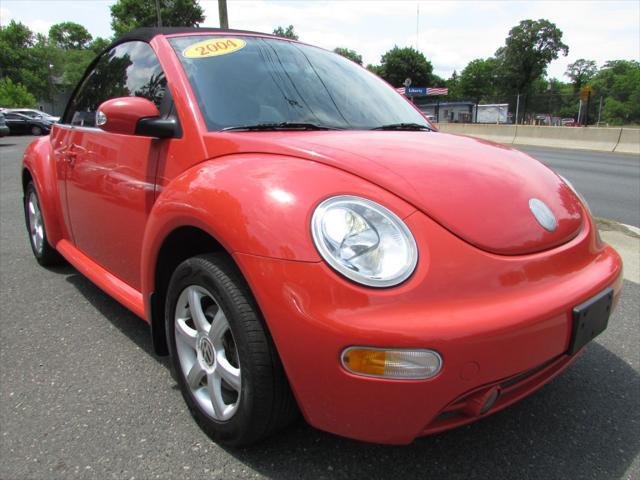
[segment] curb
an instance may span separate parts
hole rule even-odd
[[[625,280],[638,284],[640,284],[640,229],[637,227],[620,223],[609,219],[599,218],[595,218],[601,234],[602,239],[609,244],[618,252],[622,259],[623,263],[623,276]]]
[[[601,231],[618,231],[626,234],[633,237],[640,238],[640,228],[630,225],[618,222],[614,220],[609,219],[602,217],[594,217],[598,226]]]

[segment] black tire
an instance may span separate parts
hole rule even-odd
[[[171,277],[166,298],[166,330],[171,358],[172,371],[180,387],[183,396],[194,418],[205,432],[216,442],[234,447],[245,446],[260,441],[287,425],[297,417],[298,410],[277,352],[248,286],[230,258],[224,254],[209,254],[190,258],[179,265]],[[241,386],[238,394],[237,409],[231,418],[224,421],[216,419],[205,411],[195,398],[181,366],[176,343],[175,322],[177,303],[180,296],[188,287],[200,287],[208,292],[225,314],[235,345],[235,349],[241,371]]]
[[[31,227],[29,211],[29,201],[32,195],[38,205],[39,210],[41,213],[40,200],[34,185],[30,180],[25,189],[23,205],[28,236],[32,251],[37,262],[42,266],[47,267],[59,265],[65,263],[64,259],[49,243],[44,224],[42,220],[42,241],[40,245],[36,244]]]
[[[33,126],[31,129],[31,131],[32,135],[37,136],[39,136],[43,134],[43,132],[44,132],[42,128],[38,126]]]

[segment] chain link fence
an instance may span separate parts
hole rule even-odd
[[[570,94],[548,92],[548,93],[485,97],[478,99],[469,98],[435,97],[413,97],[413,101],[430,119],[438,123],[489,123],[558,126],[580,126],[584,125],[601,126],[608,126],[603,113],[606,97],[600,96],[581,98],[580,93]]]

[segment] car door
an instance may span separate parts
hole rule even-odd
[[[107,270],[136,289],[140,289],[140,264],[142,240],[148,215],[154,202],[156,169],[161,155],[167,152],[167,140],[159,140],[148,137],[115,134],[103,131],[95,126],[95,115],[100,104],[108,99],[125,96],[143,96],[154,102],[167,116],[171,109],[167,104],[170,100],[163,71],[152,48],[144,42],[132,41],[117,46],[102,56],[71,103],[65,117],[70,117],[72,131],[64,148],[68,159],[65,176],[67,211],[74,242],[77,248]]]
[[[27,118],[20,114],[16,113],[6,113],[5,116],[6,123],[10,130],[11,134],[15,134],[26,133],[29,129],[29,122]]]

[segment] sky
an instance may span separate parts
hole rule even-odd
[[[491,56],[502,45],[510,29],[524,19],[549,19],[563,31],[563,40],[569,47],[569,54],[552,62],[548,69],[549,76],[568,81],[564,75],[567,65],[579,58],[593,59],[600,66],[607,60],[619,59],[640,60],[640,0],[569,1],[561,0],[444,1],[432,0],[294,0],[228,0],[229,23],[231,28],[270,32],[277,26],[293,24],[301,41],[329,49],[339,46],[355,50],[363,56],[364,63],[378,64],[383,53],[397,45],[417,47],[433,64],[435,73],[447,79],[454,70],[461,71],[470,60]],[[64,21],[73,21],[84,25],[93,36],[111,37],[109,7],[115,0],[0,0],[0,24],[5,25],[11,20],[21,21],[37,32],[46,33],[51,25]],[[200,0],[206,17],[202,26],[219,27],[217,0]]]

